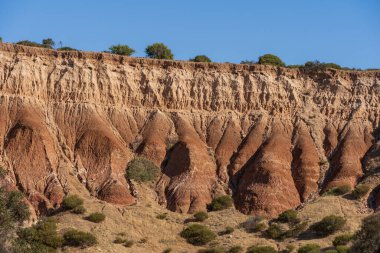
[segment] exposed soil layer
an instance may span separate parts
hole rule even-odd
[[[120,205],[131,205],[137,201],[132,184],[124,177],[128,162],[136,156],[145,156],[161,167],[162,174],[156,185],[157,201],[171,210],[184,213],[204,210],[215,195],[232,194],[236,208],[242,212],[273,216],[287,209],[295,207],[327,189],[341,185],[355,186],[360,180],[367,180],[374,189],[380,184],[378,179],[380,157],[378,139],[380,115],[380,71],[342,71],[330,69],[318,72],[267,66],[166,61],[125,57],[103,53],[65,52],[6,44],[0,44],[0,165],[7,169],[7,177],[12,184],[25,193],[39,214],[57,206],[72,187],[67,174],[74,175],[86,188],[90,194],[108,202]],[[379,195],[376,190],[375,203],[380,206]]]

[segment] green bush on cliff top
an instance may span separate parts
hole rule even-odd
[[[259,57],[258,63],[264,65],[271,65],[284,67],[285,65],[285,64],[278,56],[271,54],[266,54],[264,55]]]

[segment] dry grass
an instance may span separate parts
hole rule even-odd
[[[118,207],[85,195],[80,184],[77,188],[72,190],[84,199],[84,205],[89,213],[94,212],[103,212],[107,218],[104,222],[97,224],[84,220],[82,216],[67,212],[58,214],[59,230],[63,231],[69,228],[73,228],[93,233],[98,239],[98,245],[87,249],[70,249],[66,252],[145,252],[161,252],[170,247],[173,252],[195,252],[203,247],[192,246],[178,235],[186,225],[184,220],[191,219],[192,215],[173,213],[158,205],[154,200],[156,196],[155,192],[146,185],[137,185],[140,196],[137,205],[126,207]],[[301,240],[287,239],[282,242],[278,242],[261,237],[256,233],[248,233],[239,225],[250,217],[240,213],[231,207],[230,209],[208,213],[209,218],[202,223],[210,228],[213,232],[218,233],[224,230],[227,225],[235,229],[233,233],[219,236],[212,242],[212,246],[220,246],[228,248],[234,245],[241,245],[244,249],[255,244],[262,244],[272,246],[276,248],[285,249],[287,245],[291,244],[297,247],[310,243],[316,243],[324,247],[331,246],[334,238],[337,234],[325,238],[309,240]],[[330,214],[340,215],[348,219],[348,224],[342,233],[354,232],[360,225],[360,220],[368,214],[363,212],[360,202],[333,196],[324,196],[308,204],[298,212],[301,221],[306,221],[311,224]],[[147,239],[145,243],[135,243],[131,248],[127,248],[122,245],[113,243],[118,234],[123,234],[124,238],[138,242],[143,238]],[[156,215],[162,213],[168,213],[165,220],[156,219]]]

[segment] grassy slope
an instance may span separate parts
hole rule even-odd
[[[86,214],[79,216],[68,212],[57,215],[59,222],[59,229],[63,231],[68,228],[75,228],[94,233],[100,242],[97,246],[82,250],[70,248],[66,252],[161,252],[167,248],[172,248],[174,252],[195,252],[201,247],[195,247],[186,243],[179,235],[180,231],[186,226],[185,220],[193,216],[171,212],[160,206],[154,201],[156,197],[155,192],[145,185],[138,185],[139,199],[137,206],[117,207],[83,194],[87,193],[80,184],[76,183],[76,189],[72,189],[72,193],[78,193],[85,199]],[[336,235],[321,239],[305,240],[289,239],[283,242],[278,242],[264,238],[257,234],[248,234],[239,225],[249,217],[232,208],[222,211],[209,213],[209,218],[204,223],[217,233],[227,226],[235,227],[235,231],[229,235],[219,236],[211,245],[221,245],[227,248],[233,245],[240,245],[245,248],[254,244],[265,244],[284,249],[289,243],[297,246],[309,243],[317,243],[324,247],[331,246],[331,242]],[[362,203],[340,197],[326,196],[307,204],[299,211],[299,215],[303,221],[307,221],[311,224],[327,215],[334,214],[346,217],[349,221],[344,232],[353,232],[359,227],[361,218],[367,215],[371,211],[364,208]],[[105,221],[99,224],[92,223],[82,219],[87,213],[102,211],[107,217]],[[125,238],[134,240],[134,245],[130,248],[126,248],[122,245],[114,244],[113,241],[119,233],[126,233]],[[156,214],[168,213],[167,218],[163,220],[157,219]],[[143,238],[148,240],[144,243],[138,243]]]

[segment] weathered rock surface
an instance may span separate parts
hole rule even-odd
[[[300,197],[298,193],[292,176],[291,165],[292,160],[291,145],[291,139],[292,127],[288,122],[275,119],[271,125],[271,131],[268,138],[252,159],[243,167],[243,171],[241,175],[240,180],[235,199],[235,203],[239,210],[245,213],[257,213],[261,215],[275,215],[283,211],[296,206],[300,204]]]
[[[314,193],[318,191],[318,183],[320,176],[320,165],[319,167],[320,160],[317,149],[311,136],[304,122],[301,121],[297,127],[295,132],[294,141],[292,163],[292,175],[294,179],[295,185],[300,195],[301,200],[305,201]]]
[[[26,193],[30,202],[41,213],[58,206],[71,186],[66,177],[68,173],[75,175],[92,195],[114,204],[129,205],[135,202],[130,183],[124,177],[128,162],[135,156],[141,155],[149,158],[162,168],[162,175],[156,186],[158,201],[171,210],[179,212],[192,212],[205,209],[216,193],[231,192],[234,197],[236,207],[243,212],[274,216],[305,201],[322,190],[344,184],[355,185],[368,174],[361,161],[379,161],[379,152],[374,147],[380,119],[380,71],[347,71],[329,70],[315,72],[256,65],[211,64],[131,58],[102,53],[62,52],[0,43],[0,165],[8,169],[7,178],[19,189]]]

